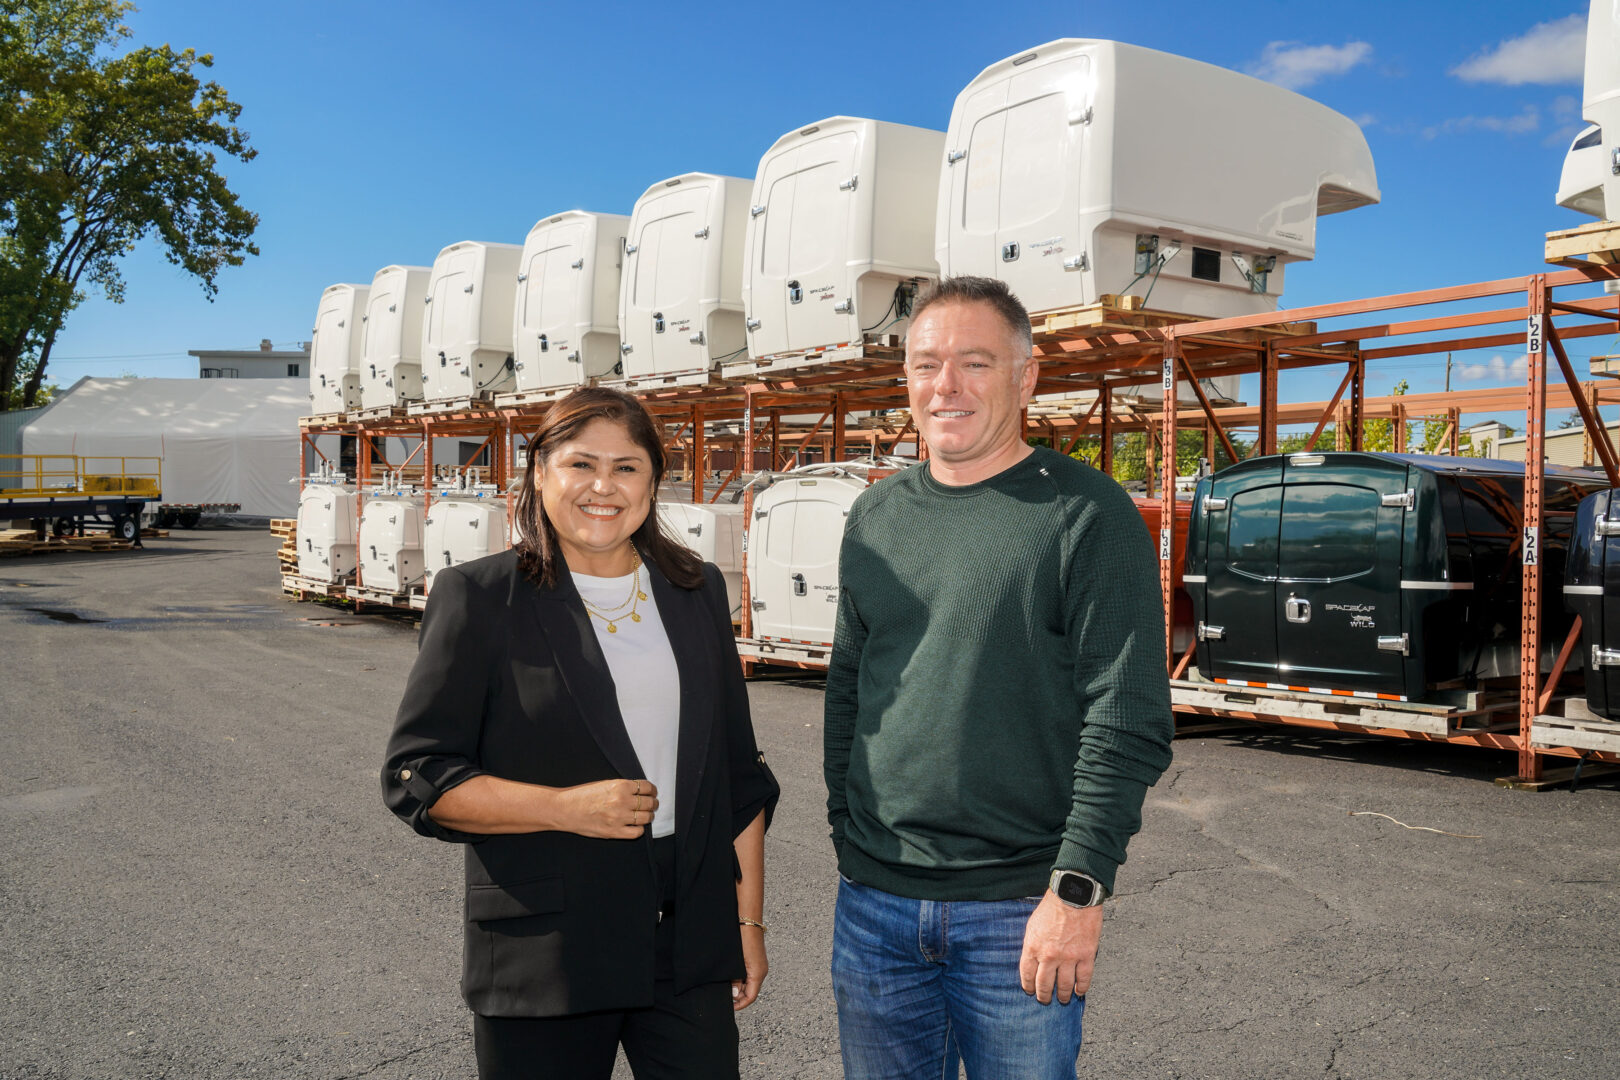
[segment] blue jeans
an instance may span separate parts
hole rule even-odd
[[[836,907],[831,973],[836,997],[845,1080],[956,1080],[960,1061],[971,1080],[1074,1080],[1082,1036],[1083,998],[1043,1006],[1020,986],[1019,967],[1026,925],[1039,899],[944,902],[903,898],[841,878]]]

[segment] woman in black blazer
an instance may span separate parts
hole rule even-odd
[[[736,1011],[752,1003],[766,974],[763,909],[763,836],[779,790],[756,746],[722,577],[661,532],[653,503],[665,467],[662,441],[645,408],[626,394],[594,388],[577,391],[554,405],[534,437],[516,510],[523,540],[513,550],[438,572],[421,627],[419,650],[387,749],[382,781],[386,805],[424,835],[466,844],[465,947],[461,990],[473,1013],[480,1077],[608,1077],[621,1043],[637,1077],[737,1077]]]

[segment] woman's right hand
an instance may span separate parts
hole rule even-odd
[[[612,779],[556,789],[557,829],[595,838],[612,839],[634,839],[640,837],[651,823],[659,805],[656,788],[649,780]]]

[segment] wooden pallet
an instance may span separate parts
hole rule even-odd
[[[412,402],[407,407],[407,415],[412,417],[477,412],[490,412],[494,407],[492,396],[486,393],[480,395],[438,400]]]
[[[401,405],[389,405],[351,411],[346,414],[350,421],[359,422],[369,422],[405,418],[408,413],[407,406]]]
[[[598,385],[630,393],[670,388],[708,385],[711,381],[712,368],[705,368],[672,373],[644,376],[609,378],[604,377],[598,381]]]
[[[1105,294],[1095,304],[1031,313],[1032,330],[1036,346],[1068,340],[1102,337],[1119,332],[1157,332],[1169,327],[1208,321],[1211,317],[1146,308],[1138,296]],[[1242,342],[1315,334],[1315,322],[1294,322],[1273,324],[1214,334],[1214,339]]]
[[[1182,679],[1171,681],[1172,704],[1179,712],[1210,716],[1286,720],[1296,718],[1371,729],[1394,729],[1444,737],[1493,729],[1493,718],[1501,709],[1511,709],[1514,700],[1504,695],[1494,696],[1479,692],[1459,692],[1433,702],[1406,702],[1278,690]],[[1516,716],[1511,725],[1518,728]]]
[[[393,593],[382,590],[366,588],[359,586],[351,586],[346,589],[346,594],[349,599],[374,605],[389,606],[409,610],[412,606],[411,601],[413,596],[421,594],[419,587],[405,593]]]
[[[745,358],[720,364],[716,378],[721,383],[737,384],[825,374],[843,374],[857,379],[865,375],[892,379],[894,367],[904,363],[904,349],[897,335],[882,335],[869,342],[832,344],[813,349]]]
[[[326,597],[346,600],[348,586],[344,583],[337,583],[317,581],[292,574],[283,574],[281,581],[282,590],[300,599],[309,596]]]
[[[1553,231],[1546,234],[1545,258],[1548,263],[1578,268],[1620,263],[1620,221],[1605,220],[1570,229]]]
[[[1620,723],[1610,720],[1550,715],[1542,715],[1534,718],[1531,729],[1531,746],[1542,749],[1562,747],[1620,753]]]
[[[515,408],[530,405],[554,402],[585,385],[595,385],[597,380],[593,380],[588,384],[580,384],[509,392],[498,395],[493,399],[496,406],[502,408]]]
[[[316,414],[300,417],[299,424],[303,427],[328,426],[340,424],[347,422],[352,414],[341,412]]]
[[[48,537],[41,541],[33,530],[0,530],[0,557],[77,552],[102,552],[130,550],[134,543],[104,534],[79,537]],[[148,533],[143,530],[143,536],[156,535],[157,530]]]

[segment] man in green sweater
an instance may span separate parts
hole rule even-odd
[[[927,463],[882,480],[861,495],[849,515],[841,553],[838,622],[825,693],[825,764],[829,818],[840,869],[832,968],[846,1078],[954,1077],[960,1059],[974,1080],[1072,1080],[1105,899],[1140,821],[1144,794],[1169,764],[1172,728],[1155,551],[1132,501],[1111,478],[1055,451],[1026,445],[1022,415],[1036,384],[1029,316],[1001,281],[960,276],[944,281],[913,310],[905,368],[913,420],[930,450]]]

